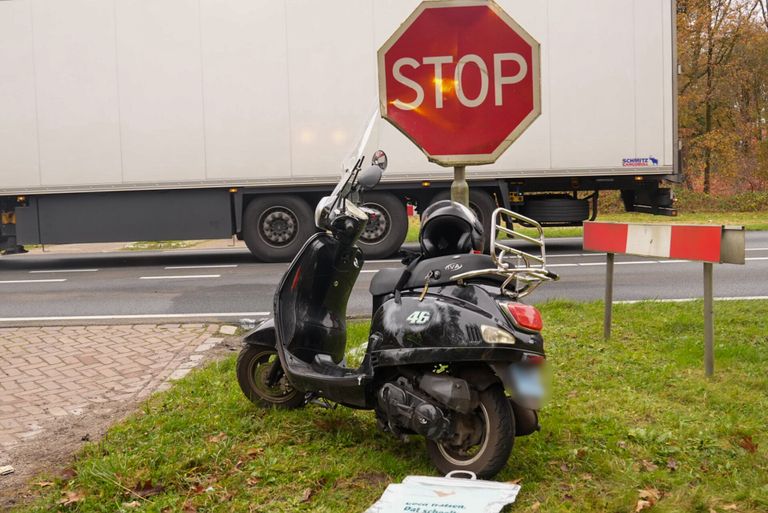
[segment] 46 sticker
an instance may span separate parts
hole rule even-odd
[[[427,311],[421,311],[417,310],[410,314],[407,318],[408,323],[412,325],[423,325],[429,322],[431,318],[431,312]]]

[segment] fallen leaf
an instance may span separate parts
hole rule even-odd
[[[197,513],[197,509],[193,504],[188,501],[185,501],[182,508],[182,512],[185,513]]]
[[[671,471],[675,471],[677,470],[678,462],[674,459],[673,458],[669,458],[667,462],[667,468]]]
[[[575,453],[576,458],[581,459],[582,459],[585,457],[587,453],[587,449],[585,448],[580,448],[576,450]]]
[[[638,490],[640,499],[643,499],[651,501],[654,503],[659,500],[661,496],[661,492],[654,488],[647,488],[639,491]]]
[[[743,437],[739,442],[739,445],[749,453],[756,453],[758,446],[758,444],[754,443],[751,436],[748,435]]]
[[[258,484],[262,481],[262,479],[258,477],[251,477],[246,480],[247,484],[251,486],[254,486]]]
[[[518,484],[522,482],[523,478],[516,478],[516,479],[508,481],[506,482],[509,484]]]
[[[641,464],[642,464],[643,469],[648,472],[650,472],[654,471],[658,469],[658,466],[652,462],[647,460],[642,460]]]
[[[739,507],[735,504],[729,504],[722,506],[723,510],[727,510],[736,511],[738,508]]]
[[[126,508],[136,508],[140,506],[142,504],[139,502],[134,500],[134,501],[123,503],[122,506]]]
[[[247,456],[251,458],[262,455],[264,453],[264,449],[260,447],[253,447],[255,448],[250,448],[246,453]]]
[[[34,483],[32,483],[36,486],[38,486],[42,488],[43,488],[55,485],[54,484],[53,482],[43,481]]]
[[[570,398],[574,398],[578,396],[578,392],[574,390],[568,392],[567,397]]]
[[[311,497],[313,492],[311,488],[308,488],[303,491],[302,498],[301,502],[307,502],[309,501]]]
[[[220,433],[216,435],[212,435],[212,436],[208,438],[208,442],[211,443],[218,443],[222,441],[227,439],[227,437],[226,433],[222,432],[220,432]]]
[[[540,510],[541,504],[538,500],[531,505],[531,511],[535,512]]]
[[[636,513],[648,508],[652,507],[652,506],[651,502],[644,500],[638,500],[636,506],[635,511]]]
[[[66,492],[62,492],[66,495],[57,503],[60,505],[64,506],[83,501],[85,498],[85,494],[79,491],[70,491]]]
[[[619,441],[617,444],[619,448],[626,448],[627,444],[625,441]]]
[[[66,481],[72,480],[73,478],[77,476],[77,473],[75,469],[71,467],[68,467],[61,472],[60,476],[59,476],[61,480]]]
[[[642,490],[638,490],[639,494],[639,499],[636,505],[635,513],[636,513],[644,509],[649,508],[655,505],[661,496],[661,492],[654,488],[647,488]]]
[[[564,463],[560,465],[560,470],[563,472],[568,472],[569,470],[567,464]]]
[[[146,481],[142,483],[138,483],[133,489],[132,492],[136,495],[140,497],[145,498],[160,494],[164,491],[164,487],[161,485],[153,485],[151,481]]]
[[[593,477],[591,474],[587,473],[581,475],[581,479],[585,481],[591,481]]]

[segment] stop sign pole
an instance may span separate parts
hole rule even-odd
[[[383,116],[422,150],[430,161],[446,167],[454,166],[454,181],[451,188],[452,199],[468,206],[469,192],[466,176],[466,165],[492,164],[526,130],[541,113],[540,71],[540,44],[492,0],[427,0],[422,2],[378,51],[380,112]]]

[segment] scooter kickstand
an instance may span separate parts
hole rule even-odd
[[[321,407],[327,409],[335,410],[338,406],[338,404],[329,402],[328,400],[322,397],[318,397],[311,400],[310,399],[310,403]]]

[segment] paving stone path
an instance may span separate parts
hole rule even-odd
[[[86,415],[100,404],[140,400],[156,390],[167,387],[170,380],[181,378],[204,359],[205,353],[224,340],[217,336],[220,326],[196,324],[166,324],[162,325],[0,328],[0,465],[6,450],[45,434],[46,424],[61,417]]]

